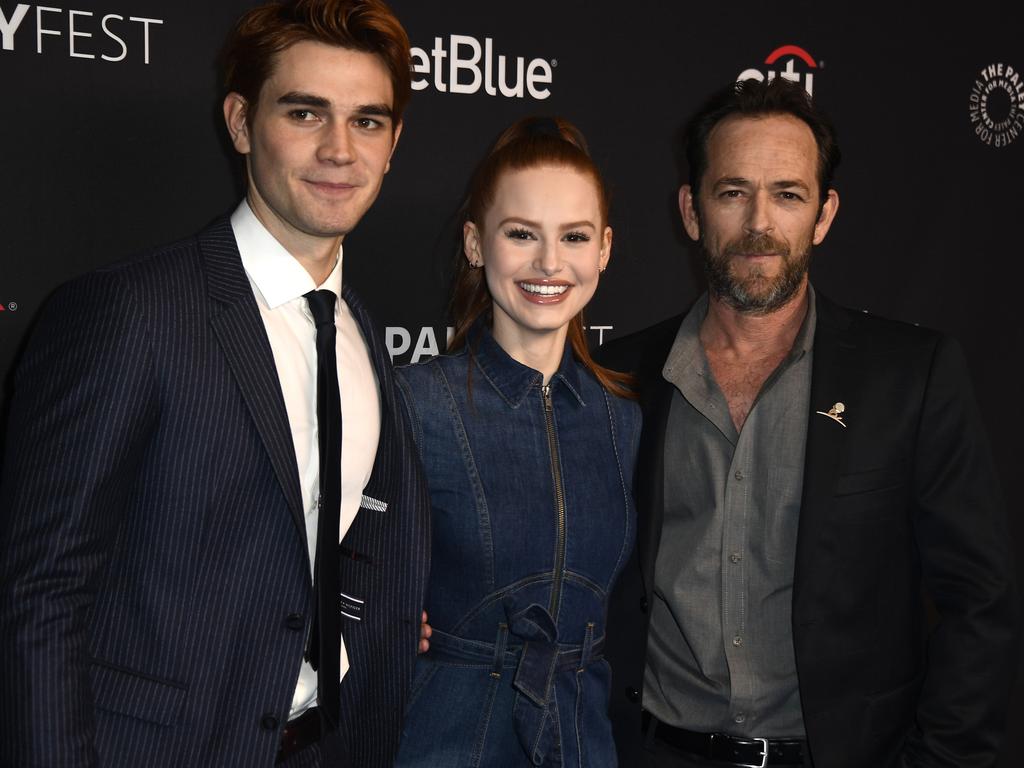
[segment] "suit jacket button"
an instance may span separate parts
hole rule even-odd
[[[286,618],[286,625],[289,630],[299,631],[303,629],[305,625],[304,616],[299,613],[291,613]]]
[[[630,686],[626,688],[626,695],[628,700],[633,703],[639,703],[640,699],[640,691],[635,687]]]
[[[643,596],[640,601],[640,608],[645,615],[648,611],[648,601],[646,596]]]
[[[261,726],[264,730],[273,731],[278,728],[279,722],[278,717],[271,713],[265,713],[261,719]]]

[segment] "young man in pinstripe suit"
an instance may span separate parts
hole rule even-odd
[[[411,92],[408,37],[389,9],[379,0],[287,0],[253,9],[240,20],[226,50],[225,119],[233,144],[246,160],[248,193],[236,210],[194,237],[78,279],[58,292],[39,322],[17,376],[0,505],[0,764],[70,766],[391,765],[416,649],[428,554],[428,502],[401,410],[395,407],[388,352],[356,295],[342,283],[342,243],[376,198],[401,131],[401,114]],[[307,653],[315,603],[313,588],[322,461],[318,437],[316,332],[306,293],[331,293],[342,425],[338,547],[329,546],[341,589],[340,689],[313,668],[316,653]]]

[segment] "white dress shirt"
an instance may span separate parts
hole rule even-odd
[[[315,557],[318,516],[317,501],[319,493],[319,456],[317,420],[315,324],[303,294],[318,288],[332,291],[336,296],[337,355],[342,416],[341,504],[339,542],[358,513],[362,494],[371,474],[379,438],[381,419],[378,385],[362,333],[342,297],[342,253],[340,248],[335,268],[320,287],[294,257],[270,234],[243,200],[230,219],[246,274],[250,282],[268,336],[282,390],[296,456],[305,520],[311,576]],[[308,662],[303,659],[289,717],[294,717],[316,704],[317,675]],[[343,639],[341,640],[340,677],[345,675],[350,665]]]

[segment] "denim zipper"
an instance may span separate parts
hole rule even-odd
[[[551,389],[550,385],[543,385],[542,392],[544,411],[557,513],[557,545],[553,576],[554,580],[549,609],[549,613],[557,625],[565,555],[565,532],[566,522],[565,503],[557,441],[555,433]]]

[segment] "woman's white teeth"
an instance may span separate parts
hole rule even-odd
[[[522,289],[530,293],[541,295],[559,295],[567,291],[568,285],[535,284],[531,283],[523,282],[519,284]]]

